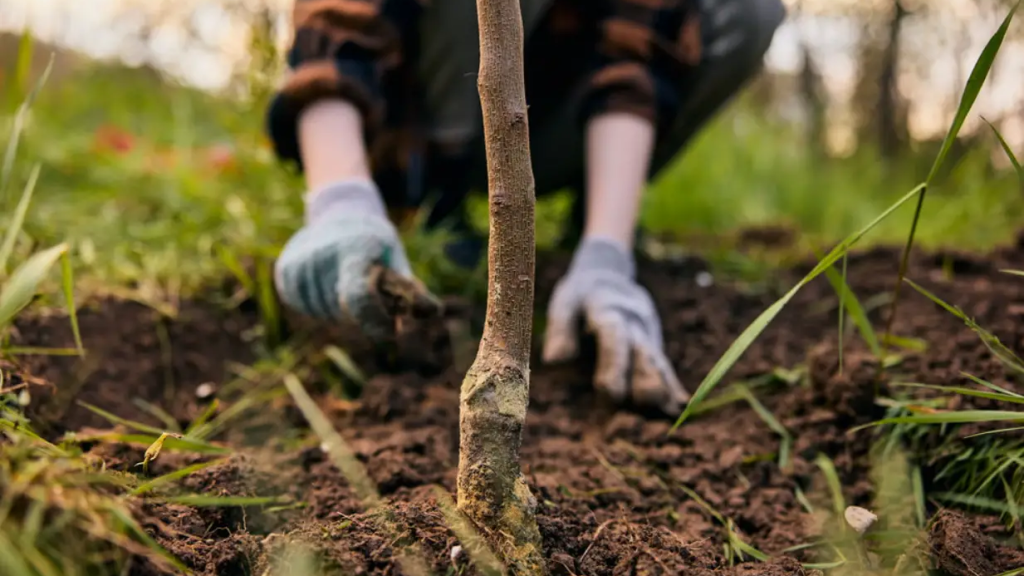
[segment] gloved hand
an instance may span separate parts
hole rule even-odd
[[[371,273],[374,265],[379,264],[416,283],[407,258],[394,225],[388,220],[386,210],[375,186],[370,181],[360,180],[339,183],[324,189],[307,198],[306,224],[290,238],[275,264],[275,283],[282,301],[296,311],[318,318],[349,318],[357,323],[365,335],[376,341],[393,334],[395,321],[387,312],[376,293]]]
[[[544,362],[557,362],[572,359],[578,354],[579,344],[578,323],[582,316],[588,329],[596,335],[598,354],[594,385],[619,403],[630,399],[639,406],[657,407],[672,415],[677,415],[690,396],[678,379],[664,352],[660,321],[649,293],[635,282],[635,265],[630,254],[615,242],[593,238],[585,240],[577,249],[568,273],[557,285],[549,305],[543,355]]]

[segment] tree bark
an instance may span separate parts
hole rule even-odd
[[[479,527],[513,574],[544,574],[545,566],[535,515],[536,501],[526,485],[519,464],[519,451],[529,396],[529,373],[535,273],[534,199],[535,187],[530,154],[523,62],[523,26],[519,0],[477,0],[480,46],[479,92],[482,106],[488,174],[490,223],[487,309],[483,334],[478,353],[463,382],[460,407],[460,454],[458,484],[458,508]]]
[[[901,45],[902,24],[908,13],[900,0],[895,0],[893,4],[893,12],[888,25],[887,43],[882,57],[882,64],[879,80],[879,90],[876,111],[878,120],[877,131],[879,147],[884,158],[892,159],[900,152],[901,146],[906,143],[906,119],[899,109],[901,99],[897,87],[897,71]]]

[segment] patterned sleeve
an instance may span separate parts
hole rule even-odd
[[[626,112],[638,115],[657,124],[671,119],[680,102],[679,90],[685,83],[685,76],[701,62],[700,24],[695,0],[610,0],[599,26],[597,44],[597,66],[590,79],[586,104],[584,108],[585,119],[604,112]]]
[[[284,160],[294,161],[301,166],[297,135],[297,122],[302,112],[315,102],[325,99],[341,99],[349,101],[361,111],[368,134],[380,125],[384,111],[381,81],[384,74],[401,64],[403,42],[414,29],[423,10],[422,0],[295,0],[293,11],[294,37],[288,56],[289,75],[271,104],[268,114],[268,131],[278,156]]]

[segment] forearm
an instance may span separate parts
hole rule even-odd
[[[298,129],[301,154],[307,185],[310,191],[320,190],[331,184],[351,180],[371,180],[371,174],[363,134],[363,120],[359,111],[352,103],[340,99],[320,100],[307,108],[299,118]]]
[[[637,0],[610,0],[610,9],[601,23],[602,34],[596,47],[597,65],[590,77],[583,108],[586,152],[587,206],[584,236],[609,238],[628,250],[632,248],[642,194],[647,184],[656,136],[676,115],[680,102],[680,86],[701,57],[695,0],[684,0],[674,3],[654,3]]]
[[[586,124],[586,159],[587,165],[585,238],[603,238],[613,240],[628,250],[632,249],[642,196],[647,182],[648,171],[654,144],[655,130],[651,121],[640,116],[625,112],[609,112],[595,116]]]

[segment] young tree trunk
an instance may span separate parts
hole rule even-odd
[[[482,107],[488,172],[490,219],[488,293],[485,325],[478,353],[462,385],[460,411],[460,454],[458,483],[458,508],[480,528],[513,574],[543,574],[545,565],[535,515],[536,501],[526,485],[519,464],[519,447],[527,410],[535,272],[534,201],[535,184],[532,172],[523,67],[523,26],[519,0],[477,0],[480,43],[480,65],[478,83]]]

